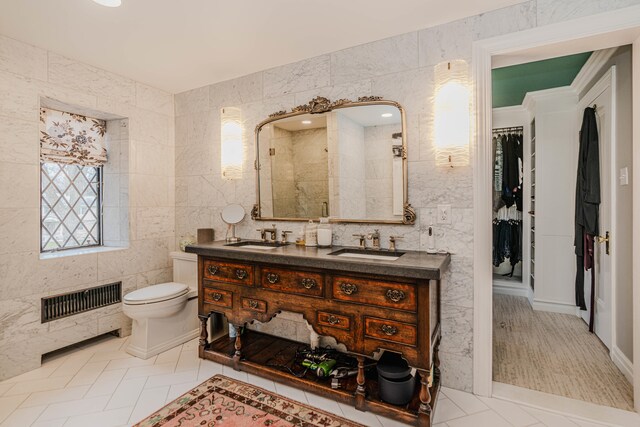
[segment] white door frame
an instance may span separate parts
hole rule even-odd
[[[636,40],[638,33],[633,29],[640,29],[640,5],[505,35],[473,43],[472,63],[475,86],[475,101],[477,143],[472,147],[474,183],[474,307],[473,390],[476,395],[492,396],[492,272],[491,252],[492,240],[491,217],[492,183],[491,178],[492,158],[491,135],[492,129],[491,62],[492,56],[543,46],[583,39],[607,38],[612,44],[601,48],[633,43],[633,102],[633,147],[640,147],[640,39]],[[640,263],[634,263],[633,269],[634,367],[634,399],[636,410],[640,410]],[[640,173],[633,173],[633,210],[634,214],[633,229],[633,252],[640,255]],[[633,170],[640,171],[640,150],[633,149]]]

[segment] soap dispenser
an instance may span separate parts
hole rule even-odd
[[[432,224],[430,225],[428,229],[427,242],[427,247],[426,252],[430,254],[434,254],[438,252],[437,251],[435,241],[435,235]]]
[[[317,239],[318,247],[324,248],[331,247],[332,243],[332,228],[329,222],[329,218],[324,217],[320,219],[320,223],[317,228]]]
[[[307,225],[305,235],[305,246],[310,247],[316,247],[317,245],[317,225],[312,221],[314,220],[309,220],[309,223]]]

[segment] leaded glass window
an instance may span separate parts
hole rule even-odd
[[[102,167],[46,162],[41,164],[41,251],[45,252],[68,249],[102,245],[101,185]]]

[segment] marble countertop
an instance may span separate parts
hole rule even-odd
[[[227,246],[225,241],[218,241],[210,243],[186,246],[186,252],[205,256],[246,261],[277,264],[290,266],[333,269],[359,273],[364,273],[420,279],[440,279],[450,262],[450,254],[428,254],[422,251],[412,251],[398,250],[405,253],[396,260],[378,260],[359,258],[340,257],[328,254],[347,247],[333,246],[329,248],[320,248],[299,246],[292,244],[268,250],[254,249],[248,249],[241,247]],[[371,250],[372,255],[377,251]]]

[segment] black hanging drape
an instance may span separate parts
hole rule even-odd
[[[575,283],[576,305],[582,310],[587,310],[584,295],[584,270],[591,270],[592,281],[591,298],[591,312],[590,331],[593,331],[593,305],[595,286],[595,271],[593,259],[595,237],[599,234],[600,177],[599,162],[599,141],[595,108],[587,107],[584,112],[582,125],[580,133],[580,142],[576,186],[575,217],[575,228],[574,241],[577,271]]]

